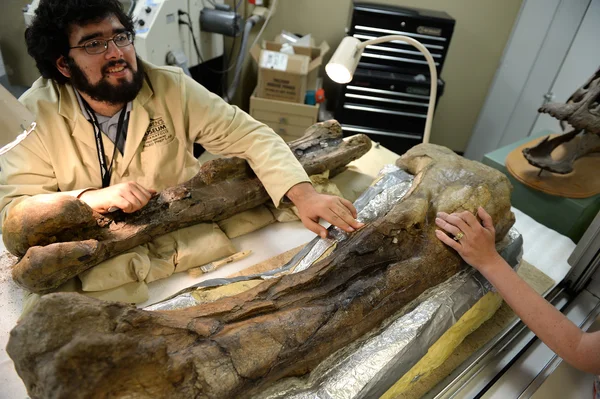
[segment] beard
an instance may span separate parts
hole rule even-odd
[[[134,71],[130,64],[124,60],[111,61],[102,68],[103,77],[98,83],[92,84],[83,71],[77,64],[73,58],[67,57],[67,62],[71,75],[70,82],[75,89],[88,95],[95,101],[105,102],[112,105],[116,105],[131,102],[137,95],[142,87],[144,79],[144,72],[142,63],[140,58],[136,56],[137,64],[137,71]],[[105,78],[108,69],[119,65],[123,65],[131,70],[133,74],[133,81],[128,81],[124,78],[119,79],[118,84],[114,85]]]

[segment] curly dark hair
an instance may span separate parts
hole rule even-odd
[[[69,49],[69,34],[73,25],[83,26],[89,23],[97,22],[112,15],[116,16],[125,29],[135,34],[134,25],[131,18],[124,12],[119,0],[41,0],[35,12],[35,16],[30,27],[25,30],[25,37],[28,53],[35,59],[37,67],[43,78],[52,79],[61,84],[70,81],[56,67],[56,62],[60,56],[67,56]]]

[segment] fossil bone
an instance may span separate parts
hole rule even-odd
[[[36,293],[44,293],[57,287],[72,277],[105,260],[165,233],[198,223],[222,220],[239,212],[253,208],[269,200],[269,196],[246,162],[238,158],[212,160],[204,164],[194,178],[178,186],[164,190],[139,211],[132,214],[118,212],[108,215],[101,215],[92,211],[87,204],[70,196],[36,196],[23,201],[11,210],[3,226],[3,238],[8,251],[22,258],[12,269],[13,279],[22,286]],[[332,176],[340,171],[350,162],[366,153],[371,147],[370,139],[362,134],[343,140],[340,126],[335,120],[316,124],[309,128],[305,136],[290,143],[290,147],[309,175],[318,174],[330,169]]]
[[[575,91],[568,100],[566,104],[556,103],[544,104],[537,112],[549,114],[560,121],[564,129],[564,121],[575,128],[567,133],[551,139],[547,137],[534,147],[524,149],[523,153],[528,162],[532,165],[555,173],[566,174],[573,171],[573,165],[576,160],[588,154],[600,151],[600,69],[580,88]],[[574,139],[579,140],[575,144],[567,148],[566,154],[560,159],[554,159],[551,154],[556,148]]]

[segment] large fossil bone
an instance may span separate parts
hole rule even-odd
[[[481,205],[492,215],[499,241],[514,223],[514,216],[510,210],[510,184],[504,174],[478,163],[464,159],[445,148],[425,143],[412,149],[400,158],[397,164],[416,176],[412,188],[386,215],[367,225],[340,243],[330,255],[302,272],[268,280],[243,293],[207,304],[175,311],[146,311],[122,304],[103,302],[75,294],[50,294],[42,297],[38,305],[12,330],[7,349],[32,398],[128,397],[211,398],[251,397],[273,382],[285,377],[305,375],[330,354],[375,328],[425,290],[446,280],[462,267],[460,257],[434,237],[436,212],[475,211]]]
[[[164,190],[139,211],[132,214],[119,212],[109,215],[101,215],[95,212],[84,203],[70,196],[38,196],[29,198],[13,208],[3,226],[3,239],[8,250],[16,256],[22,257],[12,270],[13,279],[22,286],[36,293],[45,293],[96,264],[165,233],[198,223],[221,220],[240,212],[257,206],[269,200],[267,192],[244,160],[237,158],[215,160],[205,163],[194,178],[178,186]],[[334,120],[314,125],[308,129],[306,135],[290,144],[292,150],[309,175],[318,174],[330,169],[332,176],[340,171],[350,162],[365,154],[370,148],[370,140],[365,135],[357,135],[343,141],[340,125]]]
[[[552,103],[544,104],[537,112],[546,113],[559,120],[564,129],[566,122],[575,129],[554,138],[547,137],[534,147],[523,149],[523,153],[528,162],[532,165],[555,173],[566,174],[573,171],[573,165],[576,160],[588,154],[600,151],[600,68],[581,88],[575,91],[568,100],[566,104],[558,103]],[[561,159],[554,159],[551,154],[556,148],[574,139],[578,140],[575,144],[567,148],[566,154]]]

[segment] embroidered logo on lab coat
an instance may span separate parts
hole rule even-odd
[[[161,116],[150,120],[150,123],[143,140],[143,149],[157,145],[162,145],[170,143],[174,139],[174,135],[169,131]]]

